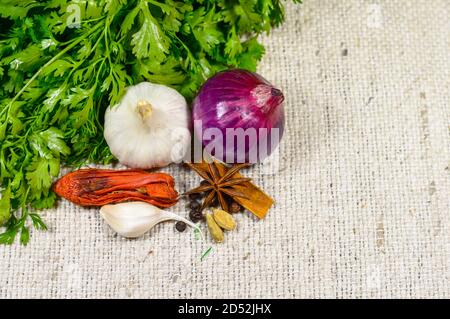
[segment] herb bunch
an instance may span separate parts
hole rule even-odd
[[[102,126],[104,110],[119,101],[126,87],[142,81],[148,81],[172,86],[190,99],[207,78],[226,68],[234,66],[254,71],[265,50],[256,37],[283,22],[283,4],[278,0],[189,0],[185,1],[165,0],[76,0],[0,0],[0,226],[4,226],[0,238],[1,244],[12,244],[19,233],[21,244],[29,242],[29,228],[32,224],[36,229],[45,230],[46,225],[35,211],[55,206],[56,195],[50,190],[53,179],[58,176],[61,165],[79,166],[89,162],[106,164],[114,160],[103,138]]]

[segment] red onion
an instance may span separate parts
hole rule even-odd
[[[284,97],[281,91],[274,87],[260,75],[244,70],[236,69],[218,73],[204,84],[193,103],[193,117],[195,134],[202,143],[206,151],[221,161],[228,163],[253,163],[261,161],[275,150],[283,135],[285,120],[283,104]]]

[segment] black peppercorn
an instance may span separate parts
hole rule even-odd
[[[183,221],[178,221],[175,225],[176,230],[180,232],[184,232],[187,226],[186,223],[182,222]]]
[[[200,211],[201,207],[201,203],[197,201],[191,201],[189,204],[189,208],[194,211]]]
[[[202,195],[199,193],[192,193],[194,194],[190,194],[189,197],[190,200],[193,201],[201,199]]]
[[[196,223],[204,219],[204,218],[203,214],[199,211],[191,210],[189,214],[189,218],[195,223]]]
[[[242,206],[237,203],[237,202],[234,201],[230,204],[229,209],[229,213],[234,214],[239,212],[242,211]]]

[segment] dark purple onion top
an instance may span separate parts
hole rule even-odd
[[[229,163],[261,161],[276,148],[283,135],[285,122],[283,105],[284,97],[281,91],[273,87],[269,82],[259,75],[250,71],[236,69],[218,73],[204,84],[193,103],[193,118],[196,137],[202,137],[202,143],[205,147],[218,137],[208,138],[206,129],[217,128],[222,133],[224,153],[220,154],[217,149],[213,149],[211,153],[220,160]],[[235,129],[240,128],[249,133],[245,140],[245,145],[239,145],[234,135],[230,135],[231,131],[226,129]],[[202,120],[202,126],[196,125],[197,120]],[[258,137],[255,141],[254,135],[250,131],[255,132]]]

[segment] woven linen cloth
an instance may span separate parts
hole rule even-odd
[[[450,298],[450,2],[446,0],[344,0],[305,0],[303,5],[286,4],[286,24],[261,39],[268,50],[258,71],[286,93],[287,128],[280,150],[278,163],[272,171],[260,165],[243,172],[276,199],[276,205],[262,222],[247,213],[238,215],[238,230],[227,233],[225,243],[214,245],[209,236],[203,242],[195,239],[192,231],[178,233],[171,222],[161,224],[140,239],[129,240],[118,237],[102,220],[96,209],[82,209],[62,200],[56,209],[43,213],[50,230],[44,233],[34,232],[29,246],[0,247],[0,298],[177,298],[437,298]],[[164,169],[175,176],[178,190],[184,191],[197,185],[200,180],[195,173],[177,166]],[[173,210],[186,217],[185,201],[181,201]],[[210,245],[214,251],[201,263],[200,256]]]

